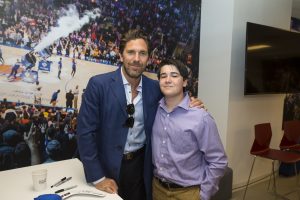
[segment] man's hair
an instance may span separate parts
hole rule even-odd
[[[178,70],[180,74],[183,78],[183,80],[187,80],[188,78],[188,70],[186,65],[179,60],[175,59],[165,59],[159,64],[157,74],[158,79],[160,79],[160,76],[161,68],[166,65],[170,65],[175,66]]]
[[[120,46],[119,49],[121,54],[122,54],[124,50],[126,45],[129,41],[138,39],[142,39],[146,42],[148,50],[148,54],[150,51],[150,43],[148,37],[142,30],[138,29],[134,29],[130,30],[126,33],[123,36],[120,42]]]

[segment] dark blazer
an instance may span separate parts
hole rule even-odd
[[[91,78],[86,89],[79,113],[77,130],[78,140],[78,146],[81,160],[83,164],[87,182],[92,182],[98,180],[104,176],[113,179],[118,183],[122,157],[125,145],[127,139],[128,129],[122,126],[127,118],[126,108],[127,102],[121,75],[121,66],[118,70],[108,73],[95,76]],[[144,165],[144,175],[147,197],[147,199],[151,199],[152,187],[151,188],[152,174],[152,163],[151,138],[152,126],[156,113],[158,102],[162,97],[159,87],[158,82],[143,76],[142,81],[142,92],[144,119],[144,125],[146,137],[145,162]]]

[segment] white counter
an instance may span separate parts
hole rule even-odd
[[[95,197],[91,196],[73,196],[67,199],[70,200],[94,200],[98,199],[109,200],[123,200],[116,194],[109,194],[102,192],[91,186],[86,183],[82,163],[77,159],[72,159],[45,164],[44,164],[21,168],[10,170],[0,172],[0,200],[32,200],[36,197],[42,194],[48,194],[53,193],[58,190],[64,188],[75,185],[78,185],[78,187],[71,190],[65,192],[59,193],[60,195],[68,192],[80,190],[89,190],[95,192],[102,193],[106,195],[104,198]],[[47,189],[39,192],[33,191],[32,172],[33,171],[39,169],[48,169],[47,180]],[[55,183],[63,177],[72,177],[72,179],[57,187],[51,188],[50,186]]]

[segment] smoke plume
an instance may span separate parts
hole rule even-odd
[[[85,11],[83,15],[83,17],[79,18],[79,14],[75,6],[76,5],[69,5],[67,10],[63,11],[64,15],[58,19],[57,24],[57,26],[51,28],[49,33],[43,38],[42,38],[40,42],[34,49],[35,52],[38,52],[49,46],[55,42],[57,40],[62,37],[66,37],[71,33],[74,31],[79,30],[84,25],[90,22],[91,19],[95,19],[96,17],[100,17],[100,9],[95,9],[91,11]]]

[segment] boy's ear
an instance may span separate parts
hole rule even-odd
[[[188,82],[187,84],[188,80],[187,79],[183,81],[183,87],[187,87],[187,86]]]

